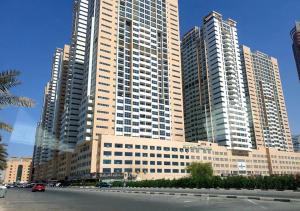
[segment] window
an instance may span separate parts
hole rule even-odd
[[[112,146],[112,144],[110,143],[104,143],[104,147],[107,148],[111,148]]]
[[[129,157],[133,156],[133,153],[131,152],[125,152],[125,156]]]
[[[122,164],[124,162],[121,160],[114,160],[114,164]]]
[[[103,160],[103,164],[111,164],[111,160]]]
[[[115,144],[115,148],[123,148],[123,144]]]
[[[131,165],[133,163],[132,160],[125,160],[125,164],[127,165]]]
[[[103,173],[111,173],[111,168],[103,168]]]
[[[115,168],[114,171],[114,173],[122,173],[122,168]]]
[[[131,144],[126,144],[125,147],[127,149],[132,149],[133,147],[133,145]]]
[[[171,169],[164,169],[164,172],[167,173],[171,173]]]
[[[124,172],[131,173],[132,173],[132,168],[126,168],[125,167]]]
[[[123,156],[123,153],[121,152],[115,152],[114,155],[117,156]]]
[[[112,154],[112,152],[110,151],[104,151],[104,156],[111,156]]]

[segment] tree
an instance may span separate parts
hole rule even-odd
[[[187,167],[187,171],[190,172],[192,178],[197,180],[200,179],[208,179],[212,178],[213,174],[213,169],[211,163],[205,163],[193,162],[192,164]]]
[[[8,106],[33,107],[35,103],[34,102],[33,100],[25,97],[21,97],[13,95],[9,90],[21,84],[21,81],[17,78],[20,74],[20,72],[15,70],[9,70],[7,71],[0,72],[0,110]],[[6,162],[7,154],[5,146],[2,142],[2,139],[0,134],[0,170],[4,170],[6,167]],[[12,132],[13,130],[12,126],[10,126],[10,125],[0,121],[0,130],[4,130],[8,132]]]

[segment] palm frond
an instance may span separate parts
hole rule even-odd
[[[8,132],[12,132],[13,130],[13,128],[9,125],[3,122],[0,122],[0,130],[4,130]],[[0,140],[1,142],[1,138],[0,136]]]
[[[4,94],[0,94],[0,108],[2,108],[6,106],[15,106],[28,107],[32,107],[36,104],[35,103],[32,99],[25,97],[20,97],[16,96],[6,93]]]
[[[8,154],[4,145],[2,144],[0,144],[0,170],[5,170],[7,166],[7,165],[6,163]]]
[[[5,93],[5,92],[9,92],[9,89],[18,85],[21,84],[21,80],[20,82],[16,77],[21,74],[20,73],[20,72],[16,70],[7,70],[9,71],[0,72],[0,92]]]
[[[15,77],[20,75],[20,71],[12,69],[11,70],[1,71],[0,74],[0,78],[4,78],[8,76]]]

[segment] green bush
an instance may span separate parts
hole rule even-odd
[[[112,187],[123,187],[124,183],[121,181],[116,181],[112,182]]]
[[[276,175],[272,176],[252,176],[248,177],[242,176],[231,176],[223,178],[218,176],[206,177],[188,177],[177,179],[171,180],[167,180],[163,179],[157,180],[132,181],[127,183],[127,187],[161,187],[168,188],[172,187],[179,188],[226,188],[249,189],[265,189],[288,190],[294,190],[300,187],[300,175],[295,176],[293,175],[283,175],[281,176]]]

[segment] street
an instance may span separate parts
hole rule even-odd
[[[9,189],[8,193],[5,199],[0,199],[0,210],[3,211],[24,211],[57,210],[71,210],[86,211],[90,210],[113,211],[163,211],[170,210],[179,211],[183,210],[224,211],[238,211],[236,210],[249,211],[271,210],[286,211],[292,210],[299,211],[300,209],[300,203],[292,202],[288,203],[269,201],[258,201],[246,199],[226,199],[205,197],[207,198],[192,196],[170,195],[128,193],[112,192],[101,192],[96,189],[49,189],[42,193],[33,193],[28,189]]]
[[[282,199],[295,199],[300,201],[300,192],[298,191],[291,191],[287,190],[287,191],[265,190],[261,190],[257,189],[253,190],[241,189],[242,190],[232,189],[227,189],[229,190],[221,189],[212,189],[214,188],[208,189],[203,188],[201,189],[197,189],[169,188],[132,188],[113,188],[114,190],[127,191],[125,190],[131,191],[129,190],[140,191],[156,192],[181,193],[188,193],[201,194],[222,195],[241,196],[260,197],[264,197]]]

